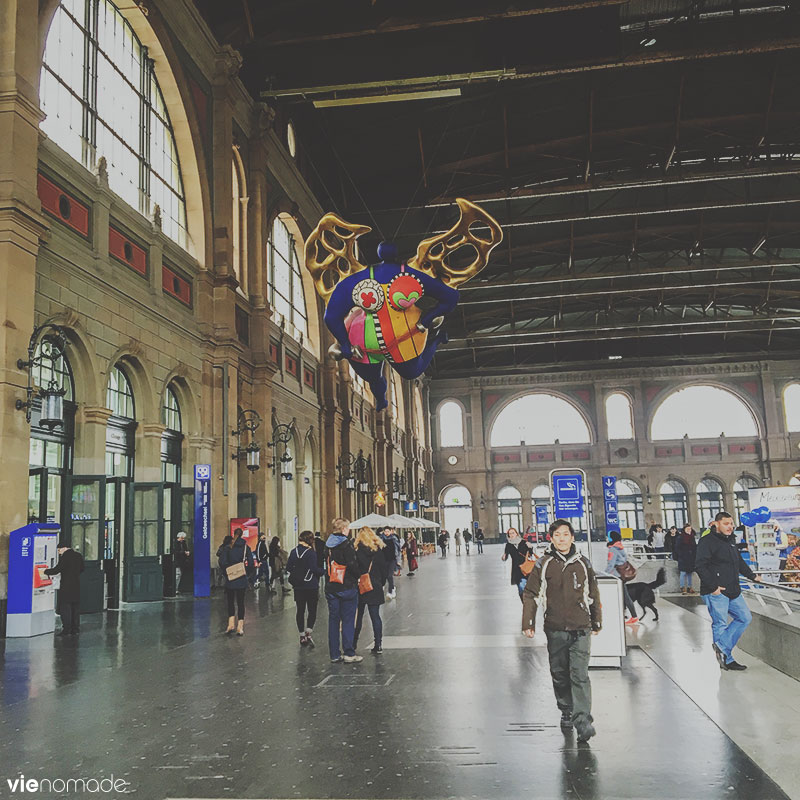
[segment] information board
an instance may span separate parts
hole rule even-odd
[[[553,476],[553,490],[555,514],[557,518],[574,518],[583,517],[584,512],[582,487],[583,477],[579,472],[575,474],[558,474]]]

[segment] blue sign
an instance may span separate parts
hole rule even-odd
[[[404,510],[407,512],[418,511],[418,505],[416,501],[409,501],[404,504]]]
[[[208,597],[210,593],[211,526],[211,466],[198,464],[194,468],[194,558],[193,562],[194,592],[194,597]]]
[[[618,512],[618,500],[616,486],[616,476],[602,476],[605,517],[606,535],[613,531],[619,531],[620,526]]]
[[[554,475],[553,480],[553,487],[555,514],[557,518],[574,518],[583,516],[582,475],[578,474]]]
[[[536,512],[536,521],[537,525],[549,525],[549,517],[548,508],[545,506],[536,506],[535,510]]]

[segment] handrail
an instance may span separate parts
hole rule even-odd
[[[754,584],[760,584],[766,586],[771,587],[791,593],[800,595],[800,588],[795,588],[786,584],[777,583],[759,580],[753,581],[747,581],[747,583]]]

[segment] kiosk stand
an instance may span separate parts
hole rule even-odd
[[[44,575],[44,570],[55,566],[58,560],[57,544],[61,529],[58,524],[32,523],[10,533],[7,621],[7,637],[27,637],[53,632],[55,628],[55,587],[51,577]]]

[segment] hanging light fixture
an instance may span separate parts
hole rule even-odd
[[[252,472],[256,472],[260,467],[260,454],[261,448],[254,438],[254,432],[260,427],[262,420],[256,411],[252,409],[247,409],[238,414],[237,427],[231,434],[237,437],[237,445],[231,459],[239,462],[244,458],[247,469]],[[240,438],[249,431],[250,439],[248,446],[242,447]]]
[[[15,409],[25,411],[26,421],[30,424],[36,394],[41,400],[41,413],[38,425],[51,430],[64,425],[64,396],[67,388],[59,386],[56,377],[56,365],[59,359],[63,358],[66,347],[66,337],[62,328],[48,320],[35,328],[29,341],[27,362],[18,358],[17,365],[18,369],[27,371],[26,400],[16,400]],[[34,387],[34,368],[38,368],[40,372],[49,363],[49,378],[47,387]],[[44,337],[40,339],[44,331],[52,331]]]

